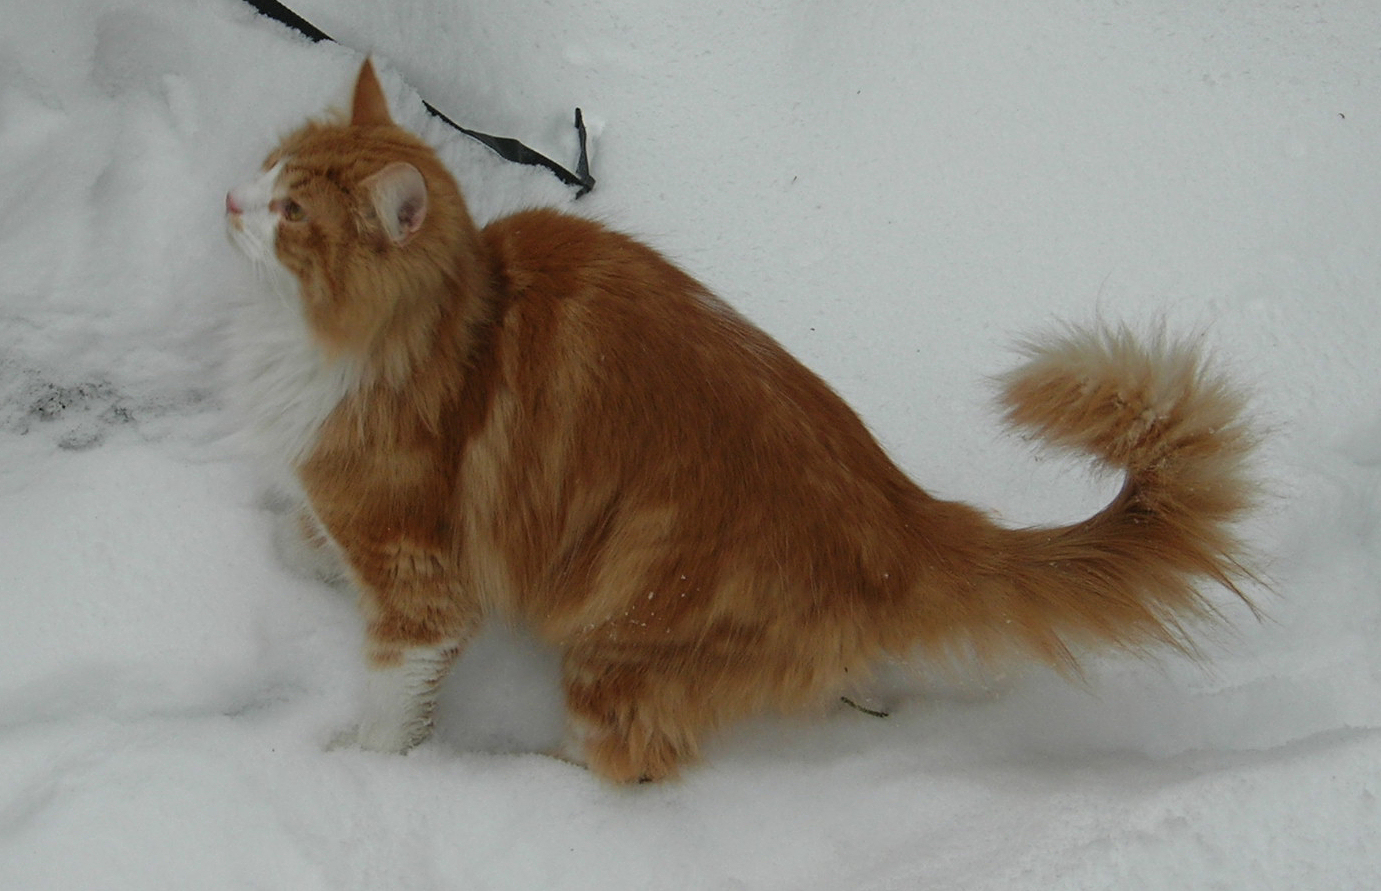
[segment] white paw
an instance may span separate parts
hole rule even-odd
[[[315,522],[300,508],[293,508],[274,517],[274,539],[277,552],[282,563],[296,574],[334,584],[345,582],[346,576],[346,567],[335,545],[316,527]]]
[[[430,727],[417,727],[407,728],[375,722],[355,726],[339,731],[328,742],[325,750],[329,752],[354,749],[389,754],[403,754],[424,741],[430,732]]]
[[[454,659],[459,647],[457,641],[430,647],[415,647],[404,650],[396,664],[385,667],[372,667],[366,673],[362,698],[361,719],[356,736],[358,747],[372,751],[400,753],[408,750],[430,736],[438,683]]]
[[[414,721],[401,724],[394,722],[366,722],[361,724],[354,733],[354,744],[367,751],[395,754],[405,753],[426,739],[432,729],[428,723],[420,721]]]
[[[565,730],[560,745],[546,753],[552,757],[579,767],[588,768],[588,761],[586,755],[588,739],[596,732],[589,723],[568,714]]]

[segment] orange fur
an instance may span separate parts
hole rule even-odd
[[[424,143],[393,125],[369,63],[360,71],[351,123],[309,125],[286,140],[265,165],[284,164],[278,183],[306,217],[278,224],[276,257],[299,280],[303,314],[326,362],[353,361],[360,376],[294,463],[310,515],[344,556],[361,597],[373,665],[385,669],[418,647],[439,648],[425,683],[435,686],[455,649],[490,615],[526,622],[563,652],[568,707],[591,769],[615,781],[662,778],[695,757],[706,732],[754,711],[820,704],[880,658],[971,651],[992,659],[1022,653],[1068,669],[1076,646],[1107,644],[1136,649],[1161,641],[1188,647],[1180,623],[1210,611],[1194,584],[1211,580],[1236,591],[1238,546],[1227,527],[1247,509],[1253,489],[1242,468],[1251,446],[1235,396],[1182,347],[1145,348],[1123,333],[1071,333],[1031,347],[1027,363],[1005,379],[1009,420],[1126,471],[1127,484],[1114,502],[1090,520],[1057,529],[1006,529],[972,508],[931,498],[898,470],[839,396],[773,341],[648,247],[591,222],[546,209],[519,213],[476,230],[452,178]],[[413,166],[426,182],[426,218],[402,239],[382,221],[371,178],[398,161]]]

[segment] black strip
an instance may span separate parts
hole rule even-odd
[[[329,36],[293,11],[276,0],[246,0],[249,4],[262,14],[271,18],[299,32],[314,42],[319,42],[323,41],[334,42]]]
[[[520,164],[544,167],[564,183],[577,188],[576,199],[592,190],[596,182],[589,169],[586,131],[581,110],[576,108],[574,125],[579,139],[579,155],[574,173],[515,139],[489,135],[463,127],[428,102],[423,102],[427,111],[458,131],[480,142],[507,160]],[[300,33],[313,42],[336,42],[328,35],[277,0],[245,0],[257,11]]]

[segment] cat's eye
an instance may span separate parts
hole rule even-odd
[[[279,204],[279,210],[283,218],[290,222],[300,222],[306,217],[306,210],[298,203],[291,199],[283,199]]]

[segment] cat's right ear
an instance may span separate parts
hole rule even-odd
[[[375,216],[388,238],[396,245],[405,244],[420,229],[428,211],[428,198],[425,180],[416,167],[404,162],[394,162],[364,180],[363,184],[371,199]]]
[[[386,125],[394,123],[389,114],[387,102],[370,59],[367,57],[360,70],[354,92],[352,107],[351,124],[356,126],[369,125]]]

